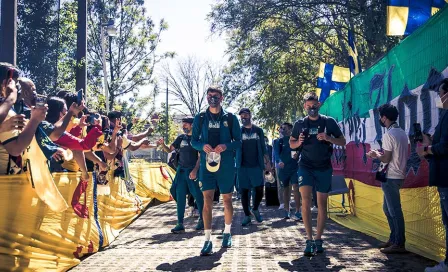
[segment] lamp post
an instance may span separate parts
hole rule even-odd
[[[8,62],[16,66],[16,51],[17,29],[17,0],[1,0],[1,13],[0,44],[0,61]]]
[[[109,104],[110,104],[109,97],[109,92],[107,80],[106,54],[105,33],[106,32],[108,37],[112,37],[116,36],[117,30],[115,26],[114,25],[114,20],[109,20],[109,22],[107,23],[101,23],[100,26],[100,35],[101,43],[102,55],[103,77],[103,82],[104,80],[103,86],[103,90],[105,94],[106,104],[106,113],[108,113],[110,109]],[[111,55],[110,58],[112,57]]]

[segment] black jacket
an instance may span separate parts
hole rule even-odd
[[[448,187],[448,114],[446,110],[441,114],[438,124],[435,129],[431,150],[433,155],[429,156],[429,185],[432,186],[444,187]]]

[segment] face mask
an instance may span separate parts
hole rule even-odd
[[[319,109],[315,106],[311,107],[313,108],[308,109],[308,115],[311,117],[316,117],[318,115]]]
[[[190,131],[191,130],[187,128],[183,128],[183,132],[186,134],[188,134]]]
[[[444,108],[444,104],[446,101],[447,100],[443,101],[442,98],[442,97],[438,96],[437,95],[436,102],[436,107],[442,109]],[[443,95],[443,98],[445,98],[446,97],[448,93],[447,93]]]
[[[217,107],[220,103],[220,97],[218,96],[212,96],[207,98],[208,102],[211,107]]]
[[[380,119],[379,121],[381,126],[382,127],[386,127],[385,123]]]
[[[251,122],[250,118],[241,118],[241,119],[243,126],[247,126],[251,124]]]

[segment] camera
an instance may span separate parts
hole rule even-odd
[[[420,123],[414,123],[413,126],[414,130],[414,134],[411,137],[414,143],[421,142],[419,143],[423,142],[423,135]]]
[[[99,119],[100,117],[100,115],[95,113],[92,113],[89,115],[88,122],[90,125],[94,125],[95,123],[95,119]]]

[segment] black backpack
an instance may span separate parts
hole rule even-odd
[[[232,131],[233,125],[233,114],[229,112],[227,114],[227,118],[228,126],[231,138],[231,140],[234,140]],[[200,114],[199,125],[202,130],[203,123],[205,116],[206,112],[201,112]]]

